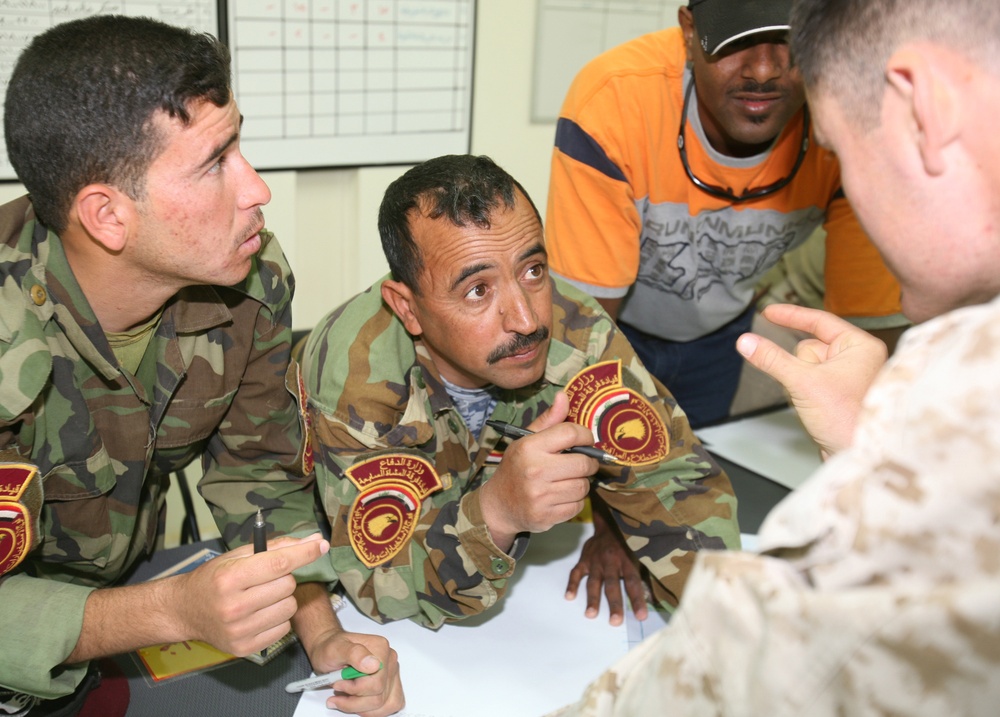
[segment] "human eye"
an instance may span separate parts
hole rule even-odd
[[[547,268],[545,264],[541,262],[536,262],[527,267],[524,274],[525,280],[530,281],[536,281],[544,279],[547,274]]]
[[[207,158],[203,165],[207,174],[214,175],[218,174],[224,171],[227,165],[240,159],[241,155],[238,139],[231,139],[227,143],[216,148],[214,152]]]
[[[486,297],[487,293],[487,288],[485,284],[480,283],[471,287],[465,294],[465,298],[474,301],[480,301]]]
[[[221,155],[213,164],[209,166],[208,170],[208,174],[217,174],[221,172],[226,161],[226,155]]]

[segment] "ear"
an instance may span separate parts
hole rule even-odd
[[[685,43],[687,58],[688,63],[693,61],[696,48],[694,43],[698,42],[695,31],[693,16],[690,9],[682,4],[678,9],[678,23],[681,28]]]
[[[404,283],[392,280],[384,280],[380,288],[382,298],[400,320],[408,332],[414,337],[422,335],[422,328],[416,315],[413,291]]]
[[[76,220],[90,236],[109,251],[116,253],[120,252],[127,242],[130,219],[134,211],[134,201],[118,189],[106,184],[94,183],[84,187],[76,194],[71,211],[71,217],[75,215]]]
[[[892,55],[886,67],[886,74],[889,86],[885,101],[896,105],[902,112],[919,150],[925,171],[932,176],[939,176],[947,170],[946,149],[961,135],[961,122],[960,101],[947,60],[941,53],[905,45]],[[884,120],[886,108],[882,108]]]

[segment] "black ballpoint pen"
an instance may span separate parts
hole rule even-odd
[[[267,551],[266,534],[266,528],[264,519],[260,508],[258,508],[253,525],[253,535],[254,553],[257,554]],[[260,652],[262,659],[267,657],[268,648],[264,647]]]
[[[260,508],[258,508],[253,525],[253,534],[254,554],[258,553],[265,552],[267,548],[266,539],[266,528],[263,516]]]
[[[578,453],[596,459],[601,463],[618,465],[619,461],[612,455],[595,446],[574,446],[565,450],[564,452]],[[515,439],[531,435],[534,435],[532,431],[506,422],[493,420],[487,420],[485,423],[501,434],[509,438]]]

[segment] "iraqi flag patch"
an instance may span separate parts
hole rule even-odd
[[[420,507],[424,498],[442,487],[442,483],[433,466],[423,458],[408,454],[389,454],[378,456],[353,465],[344,472],[359,491],[349,515],[349,538],[355,553],[364,565],[371,568],[389,561],[403,549],[411,538],[420,515]]]
[[[625,465],[640,466],[658,463],[668,455],[670,447],[669,431],[659,414],[644,396],[624,386],[621,376],[621,360],[598,363],[588,367],[577,374],[564,389],[570,400],[568,420],[584,426],[591,430],[595,440],[595,444]]]

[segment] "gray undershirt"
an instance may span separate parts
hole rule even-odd
[[[478,438],[487,418],[491,415],[497,403],[497,399],[490,391],[490,387],[471,389],[454,385],[442,377],[442,382],[456,409],[459,413],[473,436]]]

